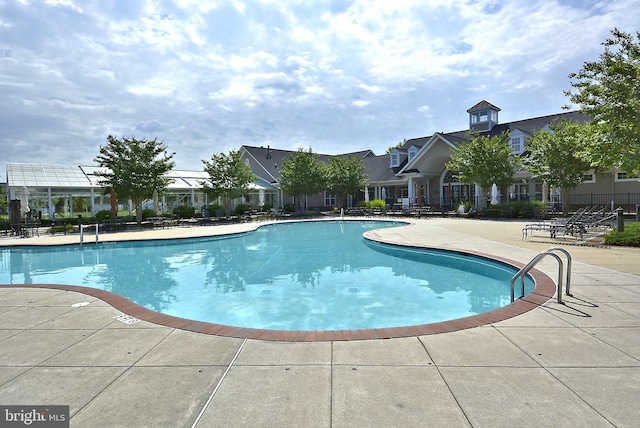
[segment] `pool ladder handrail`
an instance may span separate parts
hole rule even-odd
[[[562,303],[562,289],[563,271],[564,265],[562,259],[554,252],[558,251],[564,254],[567,258],[566,287],[565,294],[571,296],[570,289],[571,280],[572,258],[568,251],[559,247],[554,247],[540,253],[535,256],[513,276],[510,283],[511,289],[511,302],[515,302],[515,281],[519,276],[521,280],[521,296],[518,298],[523,298],[525,291],[525,275],[540,261],[547,256],[551,256],[557,260],[559,265],[558,271],[557,292],[557,299],[558,303]]]

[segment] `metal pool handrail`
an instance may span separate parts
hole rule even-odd
[[[547,250],[547,252],[552,252],[557,251],[561,252],[566,256],[567,260],[566,281],[565,290],[565,294],[569,296],[573,296],[570,292],[571,279],[572,265],[572,260],[571,256],[568,251],[562,248],[558,247],[554,247]]]
[[[556,254],[553,252],[558,251],[564,253],[567,258],[567,281],[566,294],[570,296],[570,283],[571,261],[571,256],[567,251],[561,248],[552,248],[540,253],[535,256],[513,276],[510,283],[511,289],[511,302],[515,302],[515,281],[519,276],[521,280],[521,299],[524,295],[525,285],[525,275],[540,261],[546,256],[550,256],[556,259],[559,265],[558,271],[557,292],[557,299],[558,303],[562,303],[562,287],[563,271],[564,265],[562,259]]]

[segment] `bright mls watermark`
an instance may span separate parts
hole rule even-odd
[[[52,405],[48,406],[44,405],[0,405],[0,427],[5,428],[21,427],[50,428],[69,428],[69,405]]]

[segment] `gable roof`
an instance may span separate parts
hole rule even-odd
[[[253,164],[261,171],[256,171],[256,169],[252,168],[259,177],[272,183],[280,180],[280,173],[279,169],[283,164],[284,160],[296,151],[288,150],[275,149],[268,146],[252,146],[244,145],[240,148],[248,157],[254,160]],[[373,151],[369,150],[363,150],[344,154],[332,155],[314,153],[319,156],[319,160],[323,162],[328,162],[331,157],[339,156],[340,157],[353,156],[363,160],[376,157]]]
[[[390,168],[390,154],[383,154],[385,155],[371,156],[364,159],[363,160],[365,167],[365,171],[368,176],[370,183],[389,183],[402,181],[402,178],[396,176],[396,172],[402,167],[394,168]],[[406,163],[406,159],[402,165],[403,167]]]

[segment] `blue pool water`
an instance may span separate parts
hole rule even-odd
[[[502,263],[462,253],[386,245],[367,240],[361,235],[368,230],[391,227],[405,227],[402,223],[378,221],[328,221],[324,222],[290,222],[263,226],[252,232],[218,237],[49,247],[0,247],[0,284],[61,284],[86,286],[114,292],[154,311],[185,318],[233,326],[279,330],[339,330],[410,326],[460,318],[495,309],[510,303],[510,280],[517,269]],[[533,289],[533,280],[527,279],[527,293]]]

